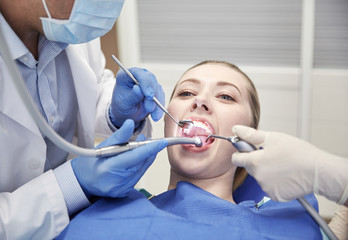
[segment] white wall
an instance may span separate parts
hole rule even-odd
[[[258,91],[261,103],[261,116],[260,129],[285,132],[305,139],[325,150],[348,158],[348,70],[318,69],[313,69],[313,52],[307,48],[313,49],[313,34],[314,28],[313,24],[314,0],[304,0],[303,25],[303,30],[301,46],[302,46],[301,63],[300,67],[262,67],[240,66],[254,82]],[[137,0],[127,0],[120,18],[117,23],[118,33],[119,50],[121,61],[128,67],[135,66],[147,68],[154,73],[164,88],[166,96],[170,96],[173,87],[180,76],[191,64],[144,62],[141,59],[137,5]],[[137,186],[144,187],[155,194],[165,191],[168,183],[169,175],[169,165],[167,159],[166,152],[163,150]],[[332,216],[335,204],[319,196],[320,213],[325,217]],[[163,137],[163,119],[153,125],[154,129],[153,138]],[[303,88],[306,83],[307,89]]]

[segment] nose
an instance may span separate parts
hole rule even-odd
[[[191,106],[191,111],[198,110],[202,110],[206,112],[210,112],[210,108],[209,104],[205,101],[201,99],[196,98]]]

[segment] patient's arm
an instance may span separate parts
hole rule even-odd
[[[343,240],[348,239],[348,208],[344,206],[340,206],[335,212],[334,216],[331,221],[330,220],[329,226],[333,231],[338,238],[338,239]]]

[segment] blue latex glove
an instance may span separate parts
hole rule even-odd
[[[122,197],[128,194],[128,193],[140,179],[148,168],[153,162],[158,152],[167,146],[168,142],[165,140],[148,144],[112,157],[104,158],[99,158],[77,157],[71,161],[72,168],[79,183],[87,196],[90,197],[91,195],[107,197]],[[124,122],[123,126],[110,137],[98,145],[98,147],[103,147],[126,142],[132,136],[134,129],[134,123],[131,119]],[[143,140],[146,138],[142,135],[138,140]]]
[[[145,69],[137,68],[131,68],[129,70],[139,82],[140,86],[135,84],[133,80],[122,70],[117,73],[116,80],[116,84],[114,88],[112,100],[110,107],[110,118],[113,124],[118,127],[121,126],[126,119],[134,119],[136,126],[150,114],[154,121],[158,121],[163,115],[163,111],[157,106],[153,100],[154,95],[158,99],[161,104],[164,105],[165,97],[162,87],[157,81],[156,77],[150,72]]]

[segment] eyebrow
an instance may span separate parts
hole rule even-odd
[[[239,89],[235,84],[228,82],[223,81],[219,81],[217,84],[217,86],[231,86],[237,89],[240,94],[241,95],[242,95],[241,91]]]
[[[188,78],[190,79],[186,79],[179,83],[177,86],[179,86],[184,83],[188,82],[197,83],[195,84],[200,84],[200,81],[199,80],[192,78]]]
[[[240,94],[241,96],[242,94],[238,87],[234,84],[229,82],[223,81],[219,81],[218,83],[217,81],[217,86],[231,86],[237,89]],[[178,86],[184,83],[188,82],[197,83],[195,84],[200,84],[200,81],[196,79],[192,78],[184,80],[177,85]]]

